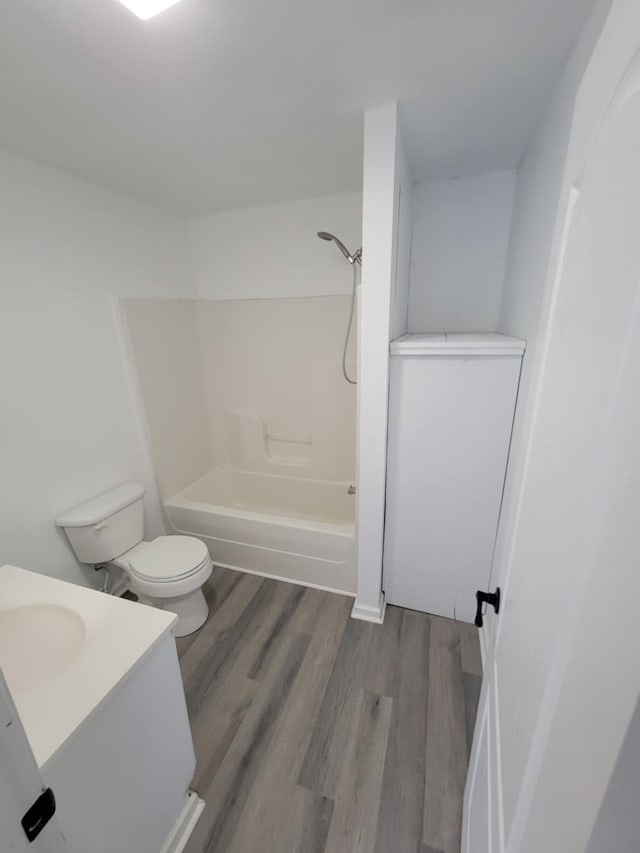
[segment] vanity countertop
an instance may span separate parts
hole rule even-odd
[[[93,714],[137,664],[171,629],[177,621],[176,614],[122,599],[10,565],[0,566],[0,664],[38,765],[42,768],[80,726]]]

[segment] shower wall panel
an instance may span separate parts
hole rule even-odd
[[[120,302],[127,330],[129,346],[138,385],[158,487],[163,498],[171,497],[211,469],[213,461],[205,400],[205,389],[199,343],[195,301],[183,300],[125,299]]]
[[[355,434],[356,400],[355,387],[347,384],[342,375],[341,364],[342,349],[350,305],[349,296],[198,302],[197,312],[212,451],[215,463],[322,479],[352,479],[355,475]],[[355,373],[355,327],[349,347],[350,370]]]
[[[247,470],[322,480],[351,480],[355,479],[356,389],[344,380],[341,367],[342,350],[350,306],[350,296],[325,296],[321,297],[220,301],[191,301],[132,299],[121,302],[159,490],[166,501],[217,466],[231,465]],[[356,331],[354,326],[348,354],[348,370],[355,375]]]

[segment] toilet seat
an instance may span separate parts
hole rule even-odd
[[[206,545],[200,540],[190,536],[172,535],[170,536],[161,536],[137,548],[135,553],[131,555],[129,562],[130,572],[137,579],[154,583],[170,583],[187,579],[210,567],[210,558]]]
[[[128,578],[131,590],[138,595],[151,599],[151,603],[176,611],[180,608],[187,610],[186,598],[200,598],[197,614],[183,612],[180,618],[184,620],[186,633],[197,629],[192,626],[197,622],[198,628],[206,618],[207,609],[201,589],[212,573],[213,567],[206,545],[200,540],[190,536],[170,535],[159,537],[151,541],[141,541],[136,546],[109,563],[124,572]],[[184,635],[176,631],[177,636]],[[198,596],[191,595],[198,592]]]

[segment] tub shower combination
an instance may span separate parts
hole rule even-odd
[[[356,592],[355,539],[355,502],[352,483],[332,482],[248,471],[228,466],[217,468],[164,504],[173,532],[198,536],[208,545],[213,561],[218,565],[350,594]]]
[[[354,439],[355,413],[350,425],[337,414],[347,395],[355,407],[355,397],[345,389],[357,383],[347,366],[347,351],[353,327],[357,288],[357,271],[361,264],[361,248],[352,254],[336,236],[321,230],[319,239],[334,243],[352,268],[352,289],[342,351],[324,349],[313,364],[309,381],[319,396],[312,396],[312,442],[275,440],[269,437],[265,415],[244,405],[237,408],[224,406],[215,414],[217,430],[226,436],[227,449],[212,457],[221,464],[205,473],[207,467],[192,469],[191,475],[205,474],[175,494],[168,493],[160,478],[168,532],[198,537],[206,544],[215,565],[353,595],[356,591],[355,528],[355,484],[349,478],[354,464],[344,449]],[[152,446],[154,451],[154,422],[149,412],[158,410],[157,402],[147,407],[145,384],[138,364],[136,370]],[[145,364],[146,375],[158,369],[152,356]],[[162,384],[153,376],[151,395]],[[148,320],[144,331],[138,333],[142,339],[150,334]],[[155,330],[159,344],[168,337],[163,337]],[[330,339],[324,329],[320,338]],[[282,342],[273,340],[276,351]],[[227,375],[234,376],[232,364]],[[158,452],[167,453],[163,445]]]

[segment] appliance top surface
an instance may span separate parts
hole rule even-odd
[[[526,345],[525,341],[514,337],[492,332],[443,332],[441,333],[419,333],[405,335],[391,342],[390,347],[390,355],[517,355],[521,356],[524,352]]]

